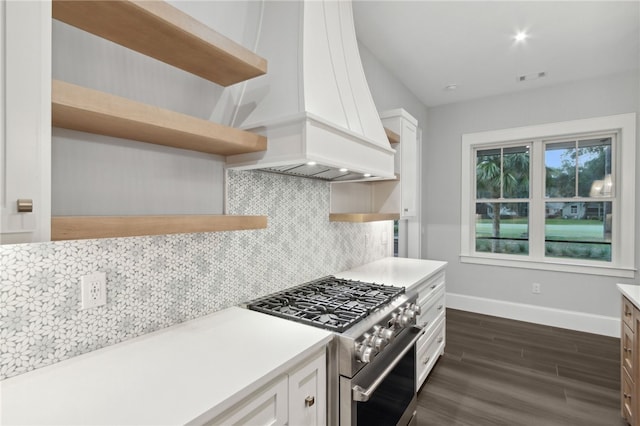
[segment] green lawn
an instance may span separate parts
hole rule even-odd
[[[548,239],[577,241],[588,241],[599,242],[608,240],[604,235],[603,221],[591,220],[567,219],[547,219],[545,227],[545,234]],[[522,238],[528,236],[528,222],[526,218],[519,218],[517,219],[502,219],[500,222],[500,236],[503,238]],[[476,222],[476,237],[492,237],[492,221],[489,219],[481,219]]]
[[[563,219],[548,219],[545,225],[545,255],[553,257],[581,258],[585,259],[611,261],[610,235],[605,235],[603,222],[595,220]],[[519,218],[515,219],[501,219],[500,224],[500,240],[484,239],[492,236],[492,219],[479,219],[476,224],[476,251],[489,252],[494,250],[499,253],[521,254],[526,255],[528,251],[528,222],[526,218]]]

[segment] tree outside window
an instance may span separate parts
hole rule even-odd
[[[632,113],[472,133],[462,134],[461,211],[460,261],[467,263],[615,276],[629,278],[635,274],[635,225],[636,114]]]
[[[476,251],[483,252],[519,254],[528,254],[529,250],[528,238],[529,184],[529,170],[530,158],[528,145],[504,147],[477,151],[476,164]]]
[[[611,238],[613,189],[612,168],[612,137],[604,137],[548,143],[545,144],[545,198],[555,200],[546,202],[545,234],[545,255],[550,257],[586,259],[611,262]]]

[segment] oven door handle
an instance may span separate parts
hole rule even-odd
[[[354,401],[365,402],[369,400],[371,396],[379,386],[391,372],[404,356],[424,334],[426,330],[424,328],[420,328],[418,333],[411,340],[393,360],[367,389],[362,388],[361,386],[357,385],[352,388],[352,397]],[[413,327],[417,329],[419,327]]]

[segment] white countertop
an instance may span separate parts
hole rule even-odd
[[[426,278],[445,268],[448,262],[430,260],[388,257],[334,275],[341,278],[373,282],[384,284],[405,287],[408,291],[413,286],[418,284]]]
[[[626,284],[616,284],[621,293],[634,304],[636,308],[640,309],[640,285]]]
[[[45,425],[59,424],[72,425],[125,424],[148,425],[184,424],[206,413],[212,416],[223,411],[327,344],[333,336],[331,332],[233,306],[218,312],[23,374],[0,382],[0,425],[32,424]]]
[[[162,425],[183,424],[202,416],[210,418],[222,412],[326,345],[333,337],[332,332],[236,307],[224,310],[20,375],[0,381],[0,425]],[[446,267],[446,262],[398,258],[385,258],[335,275],[341,277],[409,288]]]

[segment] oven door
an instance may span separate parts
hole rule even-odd
[[[355,425],[405,425],[414,424],[415,420],[416,400],[416,365],[415,360],[416,342],[425,331],[415,326],[407,329],[400,335],[372,362],[359,371],[353,378],[340,376],[340,426]]]

